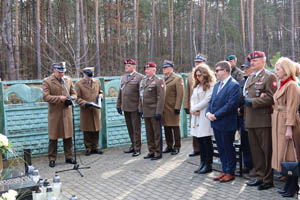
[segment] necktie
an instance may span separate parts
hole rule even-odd
[[[223,82],[221,81],[218,89],[217,94],[221,91],[223,84]]]
[[[128,75],[127,76],[127,80],[129,80],[131,76],[130,74]]]

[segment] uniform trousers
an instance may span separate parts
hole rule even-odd
[[[199,137],[197,138],[200,149],[200,159],[201,163],[204,162],[206,164],[212,164],[213,162],[213,149],[212,136],[207,136],[203,137]]]
[[[222,165],[222,172],[226,174],[229,174],[234,175],[236,167],[236,154],[235,149],[233,145],[235,133],[235,131],[231,131],[227,132],[218,130],[217,129],[213,129],[217,146],[218,151],[219,155]]]
[[[136,111],[132,112],[124,112],[125,118],[126,123],[128,132],[130,137],[131,143],[131,147],[135,149],[133,150],[140,150],[141,148],[141,119],[138,115]]]
[[[161,156],[162,149],[161,130],[161,121],[159,120],[157,120],[153,117],[144,117],[145,123],[146,132],[147,142],[149,154],[153,154],[156,156]]]
[[[250,147],[252,154],[254,165],[255,171],[256,169],[257,179],[261,180],[265,183],[269,183],[273,184],[273,170],[271,166],[272,154],[272,134],[271,127],[266,127],[262,128],[248,128],[248,135],[249,139]]]
[[[55,161],[57,156],[57,139],[55,140],[49,139],[48,153],[48,157],[50,161]],[[68,139],[63,138],[63,143],[65,159],[72,159],[72,137],[70,138],[66,138]]]
[[[91,132],[93,131],[85,131],[83,132],[84,136],[84,142],[86,150],[96,150],[98,148],[99,138],[99,131]]]
[[[180,127],[178,126],[164,126],[165,135],[166,143],[167,143],[167,147],[169,150],[174,149],[180,149],[181,145],[181,140]]]

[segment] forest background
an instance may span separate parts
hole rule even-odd
[[[300,43],[299,39],[300,29],[299,22],[300,0],[1,0],[0,67],[1,71],[0,76],[2,80],[19,80],[42,79],[52,73],[51,63],[55,62],[66,61],[68,66],[67,74],[73,77],[79,77],[81,68],[93,65],[96,69],[96,75],[104,76],[121,75],[124,71],[124,58],[132,58],[138,61],[138,69],[142,74],[145,62],[152,61],[158,64],[158,73],[161,73],[161,66],[164,59],[174,60],[176,72],[191,72],[194,58],[197,53],[202,53],[208,56],[208,64],[213,68],[215,63],[224,59],[229,55],[234,54],[238,56],[238,65],[244,63],[247,54],[254,50],[260,50],[265,52],[267,56],[267,65],[273,68],[274,62],[279,56],[286,56],[296,61],[300,61]]]

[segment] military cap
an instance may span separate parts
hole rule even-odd
[[[249,68],[250,67],[250,63],[247,59],[247,61],[245,61],[245,63],[241,65],[242,68],[246,68],[244,67]]]
[[[94,67],[87,67],[83,69],[82,68],[82,72],[88,77],[90,77],[90,78],[94,76]]]
[[[124,64],[127,64],[136,65],[136,61],[132,59],[125,59]]]
[[[52,68],[56,70],[57,71],[63,73],[61,72],[66,72],[66,62],[62,62],[58,63],[54,63],[52,64]]]
[[[145,66],[145,68],[151,68],[149,67],[153,68],[156,68],[156,64],[153,62],[147,62]]]
[[[164,60],[163,64],[163,68],[168,67],[172,67],[173,68],[174,67],[174,63],[173,62],[168,60]]]
[[[234,55],[231,55],[227,57],[226,60],[226,61],[230,61],[235,59],[238,58]]]
[[[265,53],[261,51],[254,51],[248,55],[247,60],[250,62],[252,59],[265,57]]]
[[[207,62],[207,56],[203,54],[197,54],[194,60],[194,62]]]

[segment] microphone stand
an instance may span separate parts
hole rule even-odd
[[[64,79],[62,78],[61,77],[61,81],[67,93],[68,97],[68,98],[72,103],[72,115],[73,131],[73,139],[74,153],[75,163],[73,167],[74,168],[64,170],[56,171],[55,173],[65,172],[68,171],[75,170],[79,173],[82,178],[83,176],[83,174],[78,170],[81,169],[89,169],[90,167],[91,166],[83,167],[79,167],[79,164],[77,163],[76,150],[76,138],[75,127],[74,114],[74,110],[75,104],[72,99],[70,95],[69,91],[66,86],[65,83]]]

